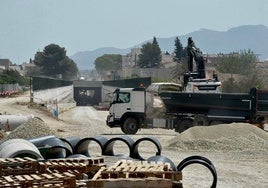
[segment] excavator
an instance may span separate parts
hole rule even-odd
[[[188,71],[192,73],[193,71],[193,59],[196,62],[197,66],[197,78],[199,78],[201,79],[206,77],[205,72],[205,61],[203,55],[202,57],[202,52],[197,48],[196,47],[194,42],[191,37],[188,38],[187,53],[188,67]]]
[[[206,77],[205,66],[205,60],[201,52],[198,47],[197,49],[191,36],[188,39],[188,44],[186,48],[187,52],[187,54],[188,72],[184,73],[183,78],[183,85],[184,91],[189,92],[204,92],[217,93],[221,93],[221,83],[218,79],[217,73],[213,72],[212,78],[208,78]],[[196,64],[196,70],[194,70],[194,61]]]

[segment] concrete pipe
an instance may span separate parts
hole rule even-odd
[[[2,130],[11,131],[13,130],[22,124],[34,118],[34,115],[0,115],[0,127]]]
[[[181,169],[180,170],[182,169],[182,165],[184,165],[184,163],[190,160],[196,160],[194,159],[202,160],[206,162],[211,165],[214,171],[216,172],[216,170],[214,166],[210,160],[202,156],[194,155],[196,156],[191,156],[184,159],[178,164],[177,169]]]
[[[43,144],[44,141],[49,139],[52,138],[57,138],[53,135],[49,135],[47,136],[43,136],[35,138],[29,139],[27,140],[30,142],[36,146],[36,147],[40,147],[44,146],[44,142]]]
[[[136,159],[143,160],[147,160],[145,159],[140,155],[139,151],[139,147],[140,143],[145,142],[143,141],[148,142],[150,142],[154,144],[157,150],[156,155],[161,155],[161,152],[162,148],[160,143],[156,138],[152,137],[144,137],[139,139],[135,142],[131,151],[131,153],[130,157]],[[152,150],[151,148],[150,151]]]
[[[74,153],[76,154],[80,154],[84,155],[88,157],[92,157],[90,155],[89,149],[89,145],[93,142],[98,144],[102,152],[103,152],[104,148],[104,146],[108,140],[107,138],[100,136],[96,136],[94,137],[89,137],[81,139],[76,145],[75,148]],[[101,152],[100,155],[102,154]]]
[[[212,188],[216,188],[217,184],[217,175],[216,170],[214,166],[211,161],[204,157],[200,156],[190,156],[182,161],[178,164],[177,169],[178,171],[182,171],[185,167],[191,164],[200,164],[208,168],[210,171],[213,177],[213,181],[211,187]]]
[[[73,136],[72,137],[62,138],[59,139],[61,140],[65,143],[66,147],[67,147],[73,152],[71,153],[75,153],[75,148],[77,144],[81,139],[81,138]]]
[[[67,147],[66,146],[64,142],[58,138],[54,136],[43,136],[45,137],[41,137],[29,140],[31,142],[37,147],[40,149],[47,147],[47,150],[43,155],[44,158],[47,159],[64,158],[68,156],[73,154],[71,150]]]
[[[30,157],[36,159],[41,159],[43,158],[38,149],[35,145],[28,141],[23,139],[12,139],[4,142],[0,145],[0,158],[6,158],[25,157]]]
[[[51,147],[46,154],[47,155],[43,158],[50,159],[65,158],[71,155],[72,155],[72,151],[67,148],[64,142],[58,138],[54,137],[56,138],[50,138],[46,140],[43,142],[44,146],[49,146]]]
[[[129,137],[125,135],[121,136],[118,137],[112,138],[109,140],[108,140],[104,147],[102,154],[105,155],[111,156],[115,156],[114,151],[114,144],[119,141],[123,142],[124,143],[128,146],[129,150],[129,154],[128,155],[124,154],[117,154],[117,156],[123,156],[123,157],[127,156],[129,157],[131,153],[133,146],[135,142]]]
[[[159,162],[164,163],[162,164],[169,163],[170,165],[170,169],[174,171],[176,171],[176,167],[172,160],[171,160],[168,158],[164,156],[158,155],[154,155],[156,156],[153,156],[147,159],[148,162],[155,162],[155,163]]]

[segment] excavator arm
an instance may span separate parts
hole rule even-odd
[[[205,61],[203,55],[202,57],[202,52],[198,49],[196,47],[191,37],[189,37],[188,40],[187,51],[188,67],[188,71],[191,73],[193,73],[193,61],[195,61],[197,69],[197,78],[199,78],[201,79],[206,77],[205,72]]]

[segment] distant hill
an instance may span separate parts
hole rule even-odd
[[[187,44],[188,37],[192,37],[197,47],[204,53],[212,54],[223,53],[237,52],[241,50],[246,50],[250,49],[258,56],[261,61],[268,58],[268,27],[261,25],[246,25],[229,29],[228,31],[216,31],[205,29],[201,29],[197,31],[192,32],[185,35],[178,36],[184,48]],[[79,52],[70,57],[77,63],[79,70],[90,69],[94,69],[94,62],[96,58],[104,54],[119,54],[124,55],[130,52],[131,47],[126,49],[121,49],[110,47],[105,48],[100,48],[93,51],[89,51]],[[171,54],[174,50],[174,41],[176,36],[168,38],[157,38],[160,47],[163,52],[169,51]],[[139,48],[142,44],[152,40],[149,40],[142,43],[134,46]]]
[[[207,29],[202,29],[198,31],[192,32],[186,35],[178,36],[184,46],[186,46],[188,37],[192,37],[197,47],[200,48],[203,53],[207,53],[211,54],[236,52],[242,50],[246,49],[251,49],[254,53],[259,55],[259,59],[262,60],[268,58],[268,27],[261,25],[249,25],[247,26],[242,26],[233,28],[225,32],[209,30]],[[170,38],[162,39],[157,39],[162,51],[166,51],[170,52],[174,51],[174,44],[175,36]]]
[[[96,58],[97,58],[103,55],[104,54],[119,54],[123,55],[128,53],[129,51],[130,53],[131,48],[125,49],[120,49],[112,47],[109,47],[105,48],[101,48],[91,51],[87,51],[79,52],[71,56],[70,58],[74,60],[74,61],[77,65],[80,71],[81,70],[87,70],[87,69],[91,70],[95,68],[94,62]]]

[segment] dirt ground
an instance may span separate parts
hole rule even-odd
[[[218,180],[217,187],[222,188],[240,188],[244,187],[247,188],[256,187],[263,188],[268,187],[268,150],[242,150],[222,151],[218,150],[214,151],[194,150],[181,150],[169,147],[170,141],[180,135],[173,130],[155,129],[142,129],[135,135],[130,136],[134,141],[142,137],[152,136],[158,139],[162,146],[162,155],[167,157],[173,161],[176,166],[185,158],[194,155],[201,155],[211,160],[217,170]],[[44,113],[44,111],[37,108],[28,108],[29,97],[25,96],[24,97],[8,98],[0,98],[0,112],[3,114],[18,114],[27,115],[32,114],[43,119],[48,126],[57,132],[56,136],[61,137],[77,136],[81,138],[100,135],[109,138],[115,137],[122,134],[121,130],[118,128],[111,129],[105,125],[106,116],[109,112],[105,111],[98,111],[91,107],[77,107],[59,115],[59,119],[54,118],[51,113]],[[194,164],[187,167],[182,171],[183,175],[183,185],[185,188],[210,187],[212,180],[212,176],[207,168],[198,164]],[[140,152],[145,158],[155,154],[155,148],[149,143],[143,147]],[[119,150],[115,152],[125,151],[126,149],[123,145],[118,145]],[[263,144],[267,145],[267,141]]]

